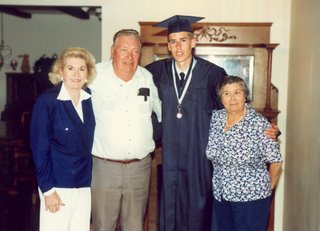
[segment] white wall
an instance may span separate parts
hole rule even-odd
[[[292,0],[292,18],[291,37],[288,102],[287,139],[287,165],[285,181],[285,194],[286,196],[284,206],[286,212],[284,216],[284,230],[288,231],[295,230],[320,231],[320,137],[319,133],[320,129],[320,125],[319,121],[320,115],[320,67],[319,63],[320,57],[320,48],[319,44],[320,30],[319,12],[320,8],[320,0]]]
[[[176,14],[194,15],[206,17],[205,22],[273,22],[271,33],[271,43],[281,43],[274,51],[273,56],[272,83],[279,89],[279,109],[281,112],[278,118],[278,124],[283,134],[280,139],[282,143],[281,148],[283,155],[285,155],[287,106],[286,108],[287,96],[288,68],[290,17],[290,10],[291,0],[244,0],[240,1],[230,0],[200,0],[196,1],[174,0],[98,0],[94,1],[84,0],[29,0],[28,4],[70,5],[102,5],[102,59],[106,60],[110,57],[109,52],[112,41],[113,34],[120,29],[125,28],[133,28],[139,30],[139,26],[138,21],[159,21]],[[282,231],[283,210],[283,178],[284,174],[282,174],[277,190],[276,201],[275,224],[275,231]],[[26,4],[24,0],[10,0],[10,4]],[[5,1],[0,0],[0,3]]]

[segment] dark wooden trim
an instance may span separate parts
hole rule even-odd
[[[32,15],[29,13],[25,11],[18,9],[14,7],[6,6],[8,7],[0,7],[0,12],[6,13],[14,16],[26,19],[28,19],[32,18]]]

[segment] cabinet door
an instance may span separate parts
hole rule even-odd
[[[32,74],[9,73],[8,73],[7,74],[7,104],[16,103],[31,103],[35,101],[37,94],[37,84]]]

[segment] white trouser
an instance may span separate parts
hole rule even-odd
[[[65,205],[60,207],[59,211],[55,213],[50,213],[49,211],[45,211],[45,205],[44,198],[43,194],[39,190],[40,198],[40,226],[39,231],[90,231],[91,202],[91,189],[87,187],[88,188],[55,188],[56,191]]]

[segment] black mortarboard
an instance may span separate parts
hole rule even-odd
[[[184,32],[182,31],[188,32],[192,32],[192,24],[200,20],[204,19],[204,17],[188,16],[179,15],[175,15],[159,23],[152,25],[155,27],[167,28],[168,30],[168,34],[174,33],[177,32]]]

